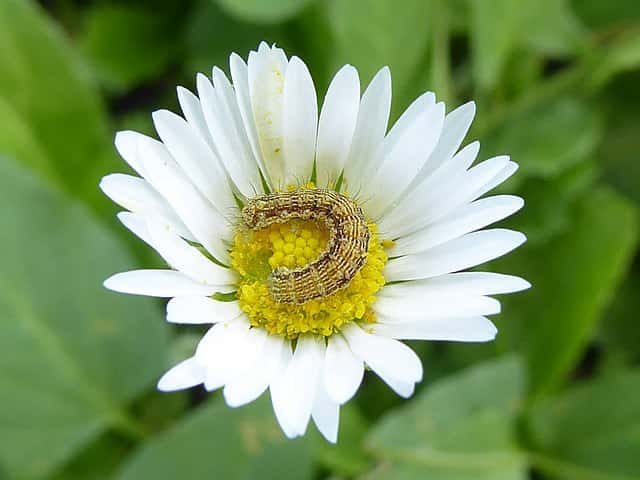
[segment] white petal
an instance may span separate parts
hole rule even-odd
[[[134,176],[123,174],[111,174],[102,178],[99,186],[106,195],[116,203],[130,211],[138,213],[163,213],[170,212],[170,208],[166,202],[159,193],[155,191],[151,185],[146,181],[140,178]]]
[[[488,192],[492,190],[496,187],[501,184],[509,178],[518,170],[519,166],[517,163],[510,161],[492,178],[486,183],[481,186],[471,197],[472,200],[478,198]]]
[[[238,319],[217,323],[210,327],[200,340],[197,347],[195,357],[203,366],[208,367],[212,362],[220,351],[219,346],[224,344],[225,337],[232,329],[245,329],[244,323]]]
[[[472,317],[431,319],[412,322],[386,322],[382,319],[373,326],[376,334],[396,339],[413,340],[480,342],[490,341],[494,339],[497,333],[496,327],[487,319],[481,316]]]
[[[400,395],[405,396],[413,394],[413,384],[422,380],[422,365],[420,359],[409,347],[398,341],[377,335],[366,333],[355,324],[350,324],[341,331],[347,340],[352,351],[358,356],[386,383]]]
[[[275,374],[273,380],[269,385],[273,409],[277,420],[282,430],[288,438],[296,438],[299,434],[293,423],[294,415],[294,411],[291,404],[291,399],[286,396],[285,386],[283,379],[286,371],[287,371],[293,355],[288,343],[283,352],[283,360]]]
[[[408,398],[412,396],[415,390],[415,382],[406,382],[392,378],[388,378],[387,384],[399,395],[404,398]]]
[[[476,266],[499,257],[513,250],[526,241],[526,237],[522,233],[503,229],[491,229],[471,233],[416,255],[410,255],[390,260],[385,267],[384,274],[387,281],[409,280],[432,277],[465,269]]]
[[[239,113],[233,88],[222,71],[214,67],[213,74],[216,89],[212,86],[210,81],[202,74],[197,75],[197,88],[202,100],[203,110],[206,121],[220,160],[239,191],[246,196],[254,196],[261,188],[258,164],[256,163]]]
[[[157,387],[161,391],[166,392],[180,390],[192,387],[203,383],[206,371],[193,357],[183,361],[172,368],[163,375],[159,381]]]
[[[380,231],[392,236],[396,238],[404,232],[413,232],[430,222],[424,218],[427,213],[428,202],[434,202],[449,193],[442,187],[456,181],[461,182],[465,172],[476,158],[480,148],[479,142],[473,142],[464,148],[435,172],[420,183],[411,188],[393,208],[387,211],[379,223]]]
[[[337,73],[329,85],[321,111],[318,129],[316,160],[317,176],[317,184],[322,187],[334,185],[342,171],[349,153],[356,125],[360,101],[360,85],[357,70],[349,65],[345,65]]]
[[[230,285],[235,283],[237,279],[235,272],[227,268],[219,266],[209,259],[200,251],[181,238],[167,226],[156,221],[147,219],[147,227],[153,246],[169,265],[188,276],[197,282],[207,285]]]
[[[305,184],[311,177],[315,152],[318,116],[316,94],[312,79],[307,67],[298,57],[292,57],[289,63],[284,84],[283,109],[283,150],[285,166],[285,184]]]
[[[233,52],[230,57],[230,71],[236,96],[236,100],[243,125],[253,153],[255,162],[258,165],[263,176],[269,184],[269,177],[263,161],[259,143],[254,119],[249,90],[248,75],[248,69],[246,64],[242,58]]]
[[[436,147],[431,154],[423,170],[416,179],[416,183],[433,172],[452,157],[456,153],[468,131],[475,115],[476,109],[475,103],[472,101],[462,105],[446,115],[440,138]]]
[[[505,195],[499,195],[478,200],[462,207],[447,217],[418,231],[401,238],[396,241],[389,254],[392,257],[421,252],[473,231],[480,229],[509,216],[523,207],[524,202],[520,197]]]
[[[389,68],[384,66],[374,77],[362,96],[360,104],[356,126],[348,159],[345,164],[344,173],[345,186],[349,191],[357,192],[362,185],[366,174],[376,170],[376,166],[373,162],[380,161],[380,150],[387,128],[391,104],[391,78]]]
[[[235,319],[243,313],[237,301],[226,302],[214,300],[208,297],[189,296],[172,298],[167,305],[167,321],[172,323],[185,324],[211,324]]]
[[[325,358],[323,373],[324,386],[329,396],[336,402],[340,404],[344,404],[354,396],[358,389],[362,381],[364,373],[364,366],[362,360],[354,355],[345,339],[339,333],[329,337]]]
[[[116,136],[116,145],[122,155],[130,165],[136,164],[135,169],[154,189],[158,190],[152,179],[149,178],[145,163],[152,166],[161,160],[154,158],[145,158],[145,155],[149,149],[149,144],[152,148],[167,150],[163,143],[155,139],[137,132],[129,131],[121,131]],[[177,163],[167,152],[163,160],[172,163],[177,167]]]
[[[145,215],[128,212],[118,212],[117,217],[125,227],[153,248],[152,240],[147,229],[147,220]]]
[[[495,178],[509,163],[509,158],[505,156],[490,159],[480,163],[461,175],[454,175],[448,178],[444,178],[421,198],[413,198],[413,203],[397,214],[393,216],[384,228],[396,238],[400,237],[418,230],[431,223],[443,218],[463,205],[474,200],[487,191],[484,187]],[[403,222],[403,218],[408,220]]]
[[[114,142],[117,150],[123,159],[138,173],[142,176],[144,176],[144,172],[142,164],[138,157],[137,148],[138,137],[142,135],[133,131],[121,131],[116,133],[115,140]]]
[[[207,124],[202,109],[201,103],[197,96],[187,89],[182,87],[177,87],[177,95],[180,106],[185,118],[190,126],[197,131],[200,135],[207,143],[214,153],[218,154],[208,129]]]
[[[240,166],[239,170],[244,178],[245,185],[241,191],[247,196],[252,196],[262,189],[258,164],[254,156],[249,138],[245,129],[233,87],[222,70],[215,66],[212,71],[212,77],[214,85],[219,101],[219,105],[223,107],[225,114],[229,121],[226,129],[236,150],[236,162]],[[238,183],[241,183],[241,179],[238,179]]]
[[[135,181],[129,181],[129,190],[136,189],[127,195],[131,198],[127,201],[138,206],[129,205],[129,210],[147,215],[160,217],[183,237],[191,241],[196,241],[195,237],[184,224],[177,214],[161,194],[158,187],[154,182],[153,174],[150,178],[148,168],[152,174],[159,163],[166,162],[177,169],[179,168],[162,143],[154,139],[136,132],[124,131],[117,134],[116,143],[123,156],[133,166],[135,158],[135,168],[149,184],[147,185],[141,184],[139,180]],[[149,152],[159,152],[164,152],[159,156],[149,156]],[[121,185],[121,189],[127,186]]]
[[[438,108],[434,109],[436,104],[435,99],[435,94],[432,92],[425,92],[412,102],[395,123],[385,138],[384,143],[385,154],[387,154],[395,149],[403,140],[407,133],[414,129],[415,123],[425,116],[425,113],[429,112],[434,113],[443,109],[443,105],[440,103]],[[426,132],[427,128],[421,128],[422,134],[427,136],[428,142],[432,144],[431,150],[437,141],[439,134],[433,138],[433,132]],[[422,127],[431,127],[431,125],[422,125]],[[422,163],[426,160],[422,158]]]
[[[481,296],[516,292],[530,288],[530,283],[523,279],[514,276],[495,273],[481,272],[459,272],[421,280],[399,283],[385,286],[378,295],[404,298],[408,296],[425,297],[434,297],[450,295],[469,296],[479,295]]]
[[[384,317],[395,319],[401,322],[408,322],[426,319],[453,318],[467,316],[488,315],[500,313],[500,302],[490,297],[480,296],[436,295],[426,295],[409,295],[404,297],[394,296],[380,296],[373,306],[375,312]]]
[[[235,203],[227,177],[215,154],[207,144],[186,121],[174,113],[164,110],[153,112],[153,119],[156,130],[174,159],[180,166],[190,180],[209,201],[224,215],[233,215],[237,207]]]
[[[196,282],[182,273],[171,270],[134,270],[113,275],[104,282],[104,286],[109,289],[117,292],[165,298],[187,295],[209,296],[216,292],[218,288]]]
[[[222,387],[226,382],[239,367],[238,363],[243,361],[245,357],[254,353],[250,347],[249,337],[250,326],[247,320],[242,316],[232,320],[216,323],[203,337],[197,347],[195,356],[196,360],[207,368],[207,372],[204,384],[206,389],[210,391]]]
[[[224,263],[228,260],[228,251],[223,241],[232,237],[230,224],[198,191],[182,173],[175,164],[162,144],[148,142],[140,145],[140,150],[144,159],[144,165],[151,181],[156,188],[165,198],[201,244],[218,260]]]
[[[266,330],[262,328],[250,328],[247,319],[239,319],[245,322],[244,331],[235,338],[235,347],[231,341],[232,350],[226,362],[219,365],[218,364],[220,383],[226,385],[235,379],[243,376],[249,371],[258,363],[262,361],[262,353],[268,334]]]
[[[339,421],[339,404],[330,397],[326,391],[322,382],[318,386],[312,411],[312,417],[319,431],[330,443],[337,443]]]
[[[196,241],[193,236],[179,219],[175,215],[175,221],[170,221],[161,215],[151,214],[143,214],[128,212],[120,212],[116,215],[124,226],[154,249],[157,250],[152,240],[147,228],[147,223],[150,219],[174,231],[181,237],[191,241]]]
[[[260,396],[268,387],[275,375],[291,357],[291,351],[287,340],[277,336],[267,336],[259,357],[259,361],[255,362],[252,367],[242,374],[228,381],[225,386],[223,392],[226,403],[232,407],[238,407],[254,400]]]
[[[164,144],[156,139],[140,133],[131,131],[121,131],[116,136],[116,146],[123,157],[131,165],[135,165],[134,169],[155,188],[155,186],[147,174],[147,170],[145,164],[144,152],[140,150],[142,145],[161,145],[164,149]],[[173,164],[176,161],[167,154]]]
[[[258,141],[262,157],[270,179],[274,188],[284,187],[285,167],[282,149],[283,145],[283,108],[284,84],[287,67],[287,61],[282,50],[261,45],[257,53],[252,51],[249,55],[248,66],[249,92]]]
[[[164,198],[147,182],[137,177],[120,174],[110,174],[101,180],[100,187],[107,196],[120,205],[143,218],[151,217],[169,226],[184,238],[194,241],[194,237]]]
[[[271,383],[271,392],[277,417],[287,437],[299,436],[305,433],[311,414],[314,402],[324,355],[324,346],[317,337],[310,335],[299,336],[294,354],[282,375]]]
[[[205,123],[205,127],[213,145],[213,149],[220,161],[227,166],[225,161],[229,156],[234,157],[233,147],[226,133],[225,129],[228,119],[222,111],[216,92],[209,78],[202,73],[198,73],[196,77],[196,87],[200,100],[202,113]],[[226,170],[231,173],[229,169]]]
[[[149,212],[161,210],[164,206],[162,197],[143,179],[129,175],[116,173],[107,175],[101,179],[99,186],[104,193],[112,200],[119,205],[131,211],[138,212]]]
[[[368,214],[375,218],[379,218],[383,211],[399,200],[407,188],[420,171],[434,148],[442,131],[444,116],[444,103],[434,104],[435,96],[431,93],[427,93],[416,100],[399,119],[385,139],[382,152],[383,162],[379,169],[369,173],[375,177],[373,181],[367,182],[363,195],[369,199],[366,206]]]

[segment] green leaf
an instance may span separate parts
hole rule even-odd
[[[185,38],[187,58],[185,68],[187,78],[195,78],[194,71],[209,72],[214,64],[228,72],[229,53],[236,52],[246,60],[250,50],[255,50],[263,40],[269,43],[276,43],[281,47],[287,44],[284,32],[276,25],[254,25],[242,22],[230,16],[216,3],[210,0],[205,0],[198,3],[190,14],[185,27]]]
[[[135,86],[160,74],[178,54],[181,46],[175,35],[175,20],[173,16],[159,15],[159,12],[132,5],[97,5],[87,10],[83,34],[80,40],[81,48],[92,65],[96,75],[107,87],[116,90],[121,90]]]
[[[620,76],[610,83],[602,93],[603,99],[603,106],[607,115],[606,130],[599,153],[604,168],[604,178],[618,190],[640,205],[640,164],[637,160],[640,149],[640,138],[637,133],[640,129],[640,90],[636,88],[640,81],[640,70]]]
[[[503,301],[503,317],[509,320],[502,322],[498,342],[504,348],[518,348],[525,352],[531,379],[532,392],[539,394],[554,387],[567,376],[590,339],[604,310],[615,291],[633,256],[638,232],[637,212],[631,204],[611,191],[601,187],[592,190],[578,204],[566,233],[541,246],[527,245],[508,258],[495,263],[498,271],[517,272],[532,283],[533,289],[523,294],[506,297]]]
[[[599,89],[617,74],[628,71],[636,70],[640,68],[640,28],[636,28],[619,36],[615,41],[610,44],[605,55],[602,56],[594,67],[589,80],[589,85],[594,89]]]
[[[338,440],[337,444],[330,444],[323,439],[319,439],[320,446],[316,448],[318,457],[321,463],[333,472],[341,475],[352,476],[362,473],[369,467],[370,459],[364,450],[363,441],[368,426],[366,421],[354,403],[350,402],[342,407],[340,411],[340,423]]]
[[[113,169],[115,156],[102,104],[87,77],[85,69],[61,33],[38,8],[29,1],[19,0],[3,0],[0,4],[0,98],[14,109],[29,128],[50,161],[50,168],[56,172],[61,185],[74,195],[89,201],[91,205],[106,209],[108,204],[96,187],[100,177]]]
[[[526,207],[506,222],[508,227],[525,233],[529,245],[538,245],[546,242],[555,236],[562,233],[571,227],[571,216],[575,201],[583,195],[594,183],[597,177],[597,169],[594,161],[583,161],[554,178],[546,180],[535,178],[526,179],[523,184],[517,190],[518,194],[526,200]]]
[[[195,411],[169,430],[151,440],[126,462],[117,478],[121,480],[141,480],[161,478],[179,478],[184,480],[219,479],[231,480],[242,479],[273,479],[290,478],[301,479],[312,478],[312,457],[307,439],[287,440],[278,427],[267,396],[263,396],[260,400],[239,409],[232,409],[220,402],[210,402]]]
[[[516,0],[493,0],[488,2],[480,0],[468,0],[470,5],[470,29],[472,56],[472,73],[480,92],[490,92],[503,82],[502,78],[511,73],[507,67],[509,59],[521,49],[525,50],[525,55],[531,55],[529,51],[555,57],[564,57],[576,53],[584,47],[585,31],[568,6],[566,0],[540,0],[536,2],[523,2]]]
[[[200,329],[196,328],[197,329],[190,328],[187,330],[181,330],[174,335],[170,343],[169,352],[170,364],[176,364],[188,357],[191,356],[196,349],[199,342],[206,331],[204,327]]]
[[[219,5],[231,15],[236,17],[241,20],[259,23],[273,23],[285,21],[297,15],[297,14],[314,0],[216,0]]]
[[[535,465],[554,479],[627,480],[637,479],[640,472],[640,411],[636,400],[640,397],[640,371],[632,370],[576,387],[558,397],[549,399],[537,405],[530,414],[529,425],[532,438],[538,454],[532,456]]]
[[[522,43],[532,50],[536,52],[554,57],[564,57],[576,53],[584,47],[584,43],[587,38],[585,29],[570,7],[569,0],[539,0],[535,2],[519,2],[519,6],[522,11],[523,22],[526,28],[521,29]]]
[[[514,440],[514,427],[515,415],[520,405],[524,388],[523,368],[515,357],[506,357],[464,371],[440,381],[427,388],[408,405],[385,416],[368,434],[367,446],[380,461],[380,466],[369,476],[374,479],[427,478],[437,480],[476,480],[481,479],[518,480],[526,478],[524,458],[516,451]]]
[[[431,25],[433,32],[432,31],[431,59],[429,73],[429,84],[438,97],[450,107],[457,105],[455,98],[454,85],[452,77],[451,64],[452,59],[450,41],[450,32],[455,14],[451,2],[437,1],[432,1],[432,18]]]
[[[483,155],[509,154],[520,166],[519,179],[529,176],[548,178],[558,175],[592,156],[602,137],[602,123],[597,111],[584,102],[571,97],[565,97],[556,101],[548,103],[519,115],[512,119],[499,130],[487,137],[483,145]]]
[[[518,45],[520,25],[522,18],[521,3],[516,0],[493,0],[488,2],[480,0],[470,0],[470,30],[472,54],[472,73],[478,88],[482,91],[488,91],[494,88],[503,74],[506,63],[510,55]]]
[[[637,314],[640,310],[640,297],[638,293],[640,289],[640,274],[635,270],[623,282],[609,308],[602,324],[598,337],[600,345],[604,345],[606,354],[612,361],[631,364],[640,362],[640,350],[638,346],[640,342],[640,329],[637,322]]]
[[[372,0],[365,3],[349,0],[334,0],[328,4],[329,23],[334,34],[335,48],[333,54],[334,70],[346,63],[352,64],[357,67],[364,87],[373,74],[386,64],[390,67],[393,81],[394,109],[405,108],[420,90],[426,90],[427,86],[419,85],[417,90],[414,80],[419,74],[419,69],[428,45],[430,26],[431,2],[423,0],[399,0],[392,2],[385,0]]]
[[[130,445],[123,441],[122,437],[114,434],[107,434],[100,437],[75,457],[62,469],[52,476],[50,480],[110,480],[118,466],[126,456],[130,449]]]
[[[571,0],[571,5],[578,16],[588,25],[595,28],[600,28],[622,23],[629,23],[640,19],[640,3],[635,0],[617,0],[614,2],[602,2],[590,0]]]
[[[132,260],[112,233],[96,222],[86,211],[61,194],[45,187],[42,182],[9,161],[0,159],[0,216],[3,220],[0,249],[3,253],[3,264],[0,276],[0,304],[3,317],[0,323],[0,425],[0,460],[12,476],[41,477],[69,458],[99,433],[111,428],[136,436],[141,434],[140,428],[124,409],[126,404],[154,382],[165,363],[165,333],[160,312],[151,301],[109,293],[101,286],[103,279],[112,273],[132,268]]]
[[[19,159],[28,168],[37,172],[43,177],[53,182],[57,181],[57,175],[52,165],[42,147],[39,143],[30,127],[18,113],[4,98],[0,97],[0,124],[3,126],[0,129],[0,152],[9,157]]]

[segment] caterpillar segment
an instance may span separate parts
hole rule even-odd
[[[255,198],[246,203],[241,213],[243,225],[248,229],[256,231],[277,224],[282,224],[294,219],[313,220],[324,224],[329,234],[326,250],[314,261],[303,267],[293,268],[280,267],[272,272],[268,281],[269,292],[278,303],[302,304],[312,300],[325,297],[347,287],[366,262],[369,242],[371,235],[362,209],[349,198],[335,191],[324,189],[304,189],[291,192],[272,193]]]

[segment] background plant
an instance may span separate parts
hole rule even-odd
[[[640,3],[633,0],[598,2],[586,0],[221,0],[109,1],[51,0],[38,4],[24,0],[0,0],[0,306],[0,478],[75,479],[330,478],[472,480],[552,479],[627,480],[640,478],[640,323],[640,268],[636,258],[640,181]],[[244,55],[264,39],[308,60],[320,94],[340,64],[356,65],[365,84],[379,66],[389,64],[393,72],[395,117],[420,92],[433,89],[451,107],[474,98],[479,110],[470,137],[482,140],[481,157],[508,152],[522,168],[503,190],[524,196],[528,206],[509,223],[529,235],[526,246],[499,263],[500,270],[524,276],[535,285],[529,292],[505,298],[497,342],[480,345],[433,344],[416,346],[424,361],[427,376],[414,399],[405,403],[370,375],[355,401],[343,409],[339,444],[329,447],[314,432],[301,440],[285,441],[270,415],[268,399],[235,411],[222,406],[219,394],[206,395],[200,390],[167,395],[155,392],[154,383],[166,367],[189,354],[198,336],[163,323],[162,303],[108,293],[100,284],[109,274],[134,267],[159,265],[159,260],[115,224],[114,208],[96,188],[102,174],[127,170],[111,146],[115,130],[134,129],[152,133],[151,110],[177,107],[174,85],[194,86],[195,72],[226,65],[231,50]]]

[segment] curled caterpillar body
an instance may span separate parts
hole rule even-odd
[[[321,298],[347,287],[355,275],[366,263],[370,234],[362,209],[346,196],[327,189],[303,189],[298,191],[269,194],[255,198],[246,203],[242,211],[242,221],[245,227],[255,231],[280,223],[284,223],[294,219],[312,220],[324,223],[329,233],[329,238],[326,250],[314,261],[303,267],[292,269],[281,267],[272,272],[269,281],[269,292],[278,303],[302,304],[314,299]]]

